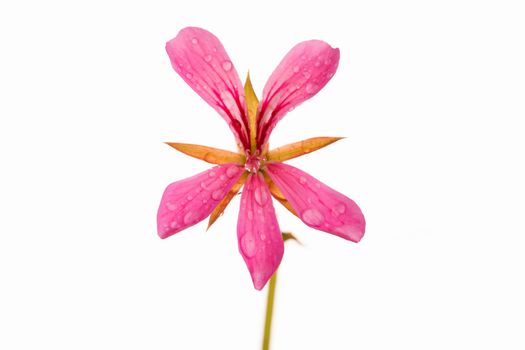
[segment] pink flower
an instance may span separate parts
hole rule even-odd
[[[324,87],[335,73],[339,62],[339,50],[333,48],[323,41],[312,40],[299,43],[287,54],[272,74],[264,88],[261,102],[259,103],[248,78],[244,87],[240,80],[235,68],[219,40],[212,34],[204,29],[189,27],[180,31],[177,36],[165,45],[173,67],[192,89],[217,111],[228,124],[236,139],[239,149],[237,153],[197,145],[168,143],[173,147],[187,154],[218,165],[192,177],[170,184],[164,192],[158,212],[158,232],[161,238],[165,238],[199,222],[210,216],[209,226],[216,220],[244,183],[237,228],[239,250],[247,265],[256,289],[261,290],[279,266],[284,252],[284,243],[272,202],[271,195],[310,227],[333,234],[357,243],[365,233],[365,220],[361,211],[354,201],[325,185],[308,174],[281,162],[313,151],[338,140],[339,138],[322,137],[309,139],[272,150],[268,150],[268,139],[276,124],[291,110],[314,95]]]

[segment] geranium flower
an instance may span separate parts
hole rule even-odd
[[[201,28],[189,27],[180,31],[177,36],[165,45],[173,67],[192,89],[217,111],[228,124],[234,135],[239,149],[237,153],[204,146],[178,143],[167,143],[173,147],[189,155],[218,165],[192,177],[170,184],[163,194],[158,212],[158,232],[161,238],[165,238],[197,223],[210,216],[209,225],[213,224],[243,185],[237,229],[239,250],[249,270],[255,288],[261,290],[280,264],[284,250],[283,239],[271,200],[272,196],[307,225],[315,229],[327,232],[357,243],[365,233],[365,222],[362,212],[354,201],[327,186],[308,174],[292,166],[284,164],[283,161],[314,151],[341,138],[323,137],[309,139],[272,150],[268,149],[268,139],[276,124],[291,110],[320,91],[336,72],[339,60],[339,50],[333,48],[323,41],[312,40],[299,43],[287,54],[272,74],[264,88],[261,103],[257,100],[248,75],[245,87],[241,82],[233,64],[219,40],[211,33]]]

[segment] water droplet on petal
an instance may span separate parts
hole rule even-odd
[[[320,211],[314,208],[311,208],[304,211],[301,216],[304,222],[308,224],[308,225],[317,226],[321,225],[324,221],[324,217]]]
[[[299,179],[300,184],[304,184],[303,185],[307,183],[307,181],[305,177],[303,176],[302,175]]]
[[[301,58],[302,60],[306,60],[307,56],[306,58],[306,55],[302,55]]]
[[[219,178],[220,180],[224,181],[226,178],[227,177],[223,174],[221,174]]]
[[[268,196],[265,190],[260,187],[257,187],[254,192],[254,196],[256,203],[260,205],[260,206],[264,206],[266,204],[268,200]]]
[[[223,198],[221,197],[225,196],[223,194],[223,190],[219,189],[213,192],[211,196],[214,200],[219,200]]]
[[[331,59],[330,58],[326,58],[328,59],[325,59],[324,63],[325,65],[329,65],[331,63]]]
[[[192,79],[193,77],[193,75],[192,74],[188,72],[188,73],[185,74],[188,79]]]
[[[212,60],[212,56],[210,55],[206,55],[204,58],[205,62],[210,62]]]
[[[297,73],[298,71],[299,73],[300,68],[297,66],[296,65],[293,69],[293,72]]]
[[[212,170],[209,174],[209,177],[215,177],[216,175],[217,174],[213,171]]]
[[[335,227],[334,230],[335,232],[349,237],[359,236],[360,234],[359,230],[355,227],[351,225],[341,225],[343,226]]]
[[[252,211],[248,211],[247,215],[249,220],[252,220],[253,218],[253,212]]]
[[[288,108],[288,112],[290,112],[294,110],[295,108],[295,106],[291,106]]]
[[[230,178],[232,178],[237,174],[239,170],[237,166],[230,166],[226,171],[226,175]]]
[[[315,67],[319,67],[320,66],[320,62],[318,60],[314,65]]]
[[[189,201],[190,201],[194,198],[190,195],[189,195],[185,198]]]
[[[199,214],[195,211],[190,211],[186,213],[183,219],[184,223],[184,224],[189,225],[193,224],[197,222],[199,218]]]
[[[260,238],[263,242],[266,238],[266,235],[263,233],[260,234]]]
[[[215,47],[213,47],[212,50],[213,52],[217,52],[217,48]]]
[[[209,201],[207,199],[203,199],[202,202],[204,204],[205,204]]]
[[[175,229],[180,226],[177,221],[173,221],[170,223],[170,227],[173,229]]]
[[[305,88],[306,92],[309,93],[314,93],[317,88],[317,85],[312,83],[308,83]]]
[[[198,44],[198,39],[197,38],[193,38],[192,41],[192,42],[194,45]]]
[[[302,73],[305,78],[308,79],[312,76],[311,75],[310,73],[311,72],[305,71]]]
[[[244,254],[248,257],[250,258],[254,256],[257,250],[256,242],[255,241],[251,233],[249,232],[248,232],[242,236],[241,241],[241,249]]]
[[[257,211],[258,214],[262,214],[262,209],[260,208],[258,208]]]
[[[343,203],[338,203],[334,208],[337,212],[341,214],[345,213],[346,209],[346,205]]]
[[[203,189],[207,189],[207,186],[205,182],[201,182],[200,185],[201,188]]]
[[[222,64],[222,66],[223,70],[228,72],[229,71],[232,69],[232,63],[229,61],[224,61]]]
[[[173,211],[177,208],[177,204],[173,203],[167,203],[166,206],[169,209],[167,210]]]

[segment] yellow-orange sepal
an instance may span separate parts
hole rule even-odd
[[[214,222],[221,216],[227,206],[234,197],[238,194],[240,189],[243,185],[248,175],[246,170],[241,176],[238,181],[230,190],[227,194],[217,206],[213,211],[210,216],[207,229],[209,229]]]
[[[268,160],[280,161],[281,162],[307,154],[322,148],[339,140],[344,137],[315,137],[273,149],[268,152],[267,157]]]
[[[165,143],[183,153],[195,158],[200,159],[212,164],[222,164],[233,163],[244,164],[245,160],[245,156],[239,153],[235,153],[233,152],[201,145],[192,144],[178,143],[167,142]]]

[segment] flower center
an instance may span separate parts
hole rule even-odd
[[[249,151],[246,156],[245,169],[249,171],[250,172],[254,173],[258,172],[260,168],[264,163],[267,159],[263,157],[257,152],[253,155],[249,154]]]

